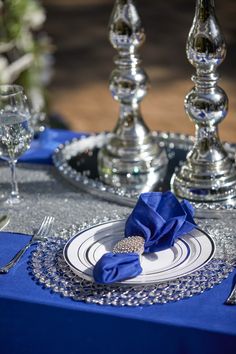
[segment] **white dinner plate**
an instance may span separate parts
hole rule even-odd
[[[193,231],[178,238],[173,247],[158,252],[146,254],[141,256],[141,265],[143,270],[141,274],[134,278],[126,280],[120,283],[132,285],[150,284],[172,280],[186,275],[198,270],[206,264],[213,257],[215,250],[215,244],[211,237],[206,233],[198,229],[194,229]],[[124,237],[125,220],[116,220],[99,224],[76,234],[73,238],[68,241],[64,248],[64,258],[74,273],[87,280],[94,281],[93,276],[93,268],[97,261],[106,253],[111,252],[115,244]]]

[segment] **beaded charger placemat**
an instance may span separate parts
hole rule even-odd
[[[44,243],[40,243],[35,250],[29,263],[29,270],[35,280],[44,287],[48,288],[65,297],[69,297],[76,301],[81,301],[103,305],[126,306],[150,305],[160,303],[166,303],[172,301],[176,301],[199,294],[222,282],[233,270],[233,253],[231,245],[234,239],[232,229],[229,225],[226,229],[224,220],[214,220],[214,222],[204,221],[200,222],[200,226],[207,231],[211,233],[216,243],[216,253],[214,258],[201,269],[183,277],[173,280],[145,286],[127,286],[117,285],[109,286],[100,285],[85,280],[74,274],[65,261],[63,257],[63,248],[67,240],[75,234],[84,229],[106,220],[94,219],[93,222],[86,222],[80,225],[74,225],[58,234],[56,238],[50,239]]]

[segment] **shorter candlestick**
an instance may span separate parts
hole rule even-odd
[[[140,103],[147,92],[148,80],[147,75],[140,65],[140,60],[137,50],[143,43],[145,38],[145,34],[133,0],[116,0],[109,26],[109,34],[110,40],[114,48],[118,51],[118,55],[115,59],[116,68],[112,72],[110,80],[110,88],[113,98],[120,102],[120,115],[116,126],[110,137],[109,141],[100,151],[98,157],[98,167],[100,179],[110,185],[140,190],[150,190],[160,177],[161,172],[167,161],[165,150],[160,149],[153,135],[145,123],[140,110]]]

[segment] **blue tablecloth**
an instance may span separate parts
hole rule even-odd
[[[233,354],[236,350],[236,307],[230,307],[223,304],[230,290],[235,272],[219,285],[210,290],[191,298],[168,304],[133,308],[129,307],[117,307],[93,305],[77,302],[67,298],[62,298],[57,294],[53,294],[47,289],[43,289],[33,281],[26,267],[30,251],[29,249],[19,264],[6,275],[0,275],[0,354],[37,354],[41,353],[70,354],[113,354],[128,353],[143,354],[147,353],[174,354]],[[29,240],[29,236],[4,232],[0,232],[0,266],[9,260],[13,254]],[[48,137],[52,134],[56,133],[57,144],[67,139],[67,133],[63,132],[47,131]],[[50,163],[50,155],[40,155],[42,161]],[[33,154],[33,160],[37,162],[37,148]],[[27,161],[31,160],[29,151]],[[44,141],[44,149],[48,146]]]

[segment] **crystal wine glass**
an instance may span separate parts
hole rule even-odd
[[[30,122],[30,113],[26,97],[22,86],[16,85],[0,85],[0,157],[3,159],[8,161],[11,171],[11,178],[12,190],[10,195],[6,201],[8,205],[12,206],[20,202],[20,198],[16,178],[15,169],[18,158],[30,147],[30,143],[33,137],[33,131]]]

